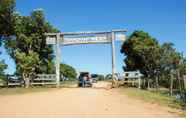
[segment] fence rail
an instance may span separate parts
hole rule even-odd
[[[38,75],[31,76],[29,77],[30,85],[55,85],[56,83],[56,75],[54,74],[36,74]],[[0,87],[10,87],[19,86],[23,86],[25,82],[26,81],[22,81],[24,80],[20,78],[22,77],[16,76],[7,76],[7,81],[0,81]]]
[[[56,75],[54,74],[38,74],[32,79],[30,79],[30,85],[55,85],[56,83]],[[30,78],[32,78],[31,76]]]
[[[141,88],[141,78],[143,75],[138,71],[127,71],[129,72],[124,72],[121,76],[123,85],[124,84],[130,84],[128,83],[132,84],[133,87],[135,84],[138,84],[138,88]]]

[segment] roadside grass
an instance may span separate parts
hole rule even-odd
[[[0,96],[3,95],[10,95],[19,94],[23,94],[37,92],[42,92],[51,90],[55,90],[60,89],[58,88],[56,88],[55,85],[46,85],[44,86],[30,86],[29,88],[19,87],[13,87],[7,88],[9,87],[0,88]],[[77,85],[77,81],[63,81],[62,83],[61,81],[60,87],[61,88],[63,88],[75,86]]]
[[[121,91],[122,92],[128,96],[130,97],[139,99],[147,102],[154,103],[162,105],[170,106],[169,107],[177,109],[186,110],[186,103],[183,102],[179,100],[175,100],[177,99],[174,97],[167,96],[169,95],[164,93],[166,92],[162,91],[158,92],[153,91],[149,91],[135,88],[122,88]]]
[[[8,95],[23,94],[37,92],[42,92],[52,90],[56,89],[55,88],[47,87],[33,87],[27,88],[19,87],[16,87],[12,88],[0,88],[0,96],[3,95]]]
[[[69,81],[63,81],[61,82],[61,86],[59,87],[66,87],[64,88],[68,87],[66,88],[70,87],[69,88],[73,87],[77,87],[77,85],[78,81],[76,80],[73,80]]]
[[[177,100],[175,99],[177,98],[168,96],[167,92],[165,91],[161,91],[157,92],[153,91],[149,91],[135,88],[121,88],[120,91],[121,92],[131,98],[142,100],[146,102],[148,102],[153,104],[157,104],[167,106],[171,108],[176,109],[177,112],[174,112],[177,114],[178,118],[186,118],[186,103],[182,102],[184,101]]]

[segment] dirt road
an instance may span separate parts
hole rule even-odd
[[[0,117],[3,118],[174,118],[174,114],[168,112],[168,109],[156,105],[152,105],[138,100],[132,100],[122,94],[118,93],[117,89],[106,90],[106,89],[79,88],[65,88],[63,89],[58,89],[45,92],[31,93],[18,95],[14,95],[0,96]]]

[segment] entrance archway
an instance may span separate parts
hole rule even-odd
[[[46,43],[49,44],[55,45],[56,53],[55,51],[56,59],[55,63],[56,73],[56,87],[59,87],[60,85],[60,60],[61,58],[60,45],[63,46],[77,45],[86,44],[97,44],[104,43],[111,44],[112,52],[111,50],[112,56],[112,76],[113,84],[115,84],[117,80],[116,79],[115,75],[116,71],[115,62],[115,46],[116,34],[118,35],[117,39],[125,41],[125,36],[123,33],[127,31],[123,29],[119,29],[121,30],[102,31],[80,32],[71,32],[53,33],[46,33]]]

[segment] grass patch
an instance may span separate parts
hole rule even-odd
[[[122,92],[128,96],[134,98],[135,98],[146,101],[147,102],[154,103],[162,105],[164,105],[174,108],[179,109],[186,110],[186,103],[185,103],[181,101],[176,100],[174,97],[171,97],[165,94],[160,91],[161,92],[156,92],[144,90],[142,90],[134,88],[122,88],[121,91]]]
[[[74,80],[72,81],[62,81],[61,83],[61,87],[70,87],[77,86],[78,82],[79,81]]]
[[[23,94],[37,92],[42,92],[56,89],[54,88],[49,87],[51,88],[48,87],[33,87],[27,88],[18,87],[14,88],[0,88],[0,95],[8,95]]]
[[[51,90],[55,90],[58,88],[54,88],[57,86],[53,85],[47,85],[43,86],[32,86],[29,88],[20,87],[4,88],[0,88],[0,95],[10,95],[19,94],[23,94],[35,92],[42,92]],[[71,87],[73,85],[77,85],[77,81],[63,81],[62,83],[61,81],[61,85],[60,88],[67,87]]]

